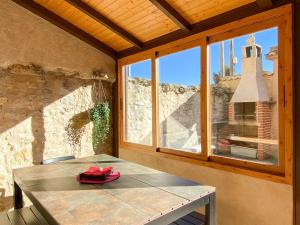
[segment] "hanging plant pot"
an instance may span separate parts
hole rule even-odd
[[[98,145],[98,144],[103,143],[105,142],[108,136],[110,129],[110,120],[109,122],[110,116],[110,111],[109,104],[107,101],[100,103],[95,103],[94,107],[89,111],[89,117],[93,124],[92,137],[92,141],[93,149],[96,150]]]

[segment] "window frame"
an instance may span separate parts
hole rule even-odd
[[[285,133],[285,127],[289,126],[285,121],[284,123],[286,112],[286,105],[284,102],[287,100],[285,96],[287,96],[286,89],[286,84],[288,80],[291,80],[291,74],[286,74],[285,76],[285,71],[288,64],[287,60],[283,56],[282,52],[286,52],[285,45],[285,40],[286,28],[287,30],[286,24],[287,16],[282,15],[275,18],[267,18],[259,23],[252,24],[247,26],[243,26],[236,28],[217,34],[208,37],[208,45],[233,38],[259,31],[276,27],[278,28],[278,96],[278,126],[279,130],[278,137],[278,165],[266,165],[257,163],[247,160],[232,158],[229,157],[211,154],[208,156],[210,160],[216,162],[236,166],[245,167],[250,169],[254,169],[280,175],[284,175],[285,171],[285,148],[285,144],[287,140]],[[289,118],[288,114],[286,118]],[[211,134],[209,132],[209,137]],[[210,139],[207,141],[210,142]],[[209,64],[209,58],[208,61]],[[209,77],[209,71],[208,74]]]
[[[201,93],[202,91],[202,80],[204,75],[202,72],[202,48],[204,41],[203,39],[197,39],[195,40],[182,43],[174,47],[169,48],[158,51],[157,50],[156,59],[157,60],[161,57],[169,55],[194,48],[196,47],[200,47],[200,67],[201,67],[199,76],[200,76],[201,83],[200,81]],[[179,149],[174,148],[160,147],[159,145],[160,141],[159,137],[160,129],[159,123],[156,124],[158,134],[157,139],[157,147],[156,151],[159,152],[168,154],[172,154],[185,157],[197,159],[207,159],[206,155],[207,155],[206,149],[202,148],[200,153],[196,153],[186,152]],[[159,101],[157,101],[157,118],[159,118]],[[202,138],[203,133],[202,129],[200,129],[201,141],[201,146],[204,141]],[[200,113],[199,117],[201,122],[201,116],[203,113],[202,109],[202,105],[201,105],[200,109]],[[159,75],[157,71],[156,70],[157,81],[158,83],[159,81]],[[199,103],[200,104],[201,104],[202,98],[202,94],[200,94]],[[159,96],[158,92],[156,96]],[[158,86],[160,84],[159,83],[156,85]]]
[[[293,137],[293,104],[292,64],[291,56],[292,46],[291,41],[292,37],[291,24],[291,5],[286,5],[280,7],[208,30],[190,36],[173,42],[122,58],[118,60],[118,110],[119,148],[137,151],[147,154],[152,154],[158,157],[168,157],[183,161],[189,161],[197,164],[245,174],[281,182],[286,183],[292,183],[292,159]],[[278,112],[279,141],[278,148],[278,156],[279,162],[278,166],[261,164],[241,159],[237,159],[214,155],[211,153],[210,144],[211,129],[210,124],[210,105],[209,92],[210,88],[209,81],[209,44],[263,30],[273,27],[278,27],[278,99],[279,103]],[[158,77],[156,64],[157,58],[170,54],[192,48],[200,45],[201,51],[201,115],[201,148],[202,150],[200,154],[184,152],[177,149],[159,148],[159,124],[158,120],[159,116],[158,91]],[[123,123],[124,117],[124,105],[123,98],[122,67],[129,64],[145,60],[146,59],[152,59],[152,145],[148,146],[124,141],[123,137],[124,131]]]

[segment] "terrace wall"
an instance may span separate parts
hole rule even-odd
[[[84,77],[91,77],[93,70],[101,70],[114,77],[116,61],[77,39],[55,26],[26,10],[9,0],[0,0],[0,125],[0,210],[6,210],[11,207],[12,199],[12,169],[40,163],[43,159],[72,154],[79,156],[91,155],[95,153],[92,148],[91,133],[91,124],[87,122],[80,145],[76,150],[68,141],[68,136],[65,129],[70,119],[76,116],[82,116],[87,120],[87,110],[93,105],[95,98],[92,94],[92,81],[80,79],[71,76]],[[111,135],[106,144],[100,146],[96,153],[104,152],[112,154]],[[104,83],[108,100],[112,101],[112,88],[110,84]]]
[[[159,85],[159,119],[162,136],[161,141],[162,145],[170,144],[174,146],[183,146],[185,141],[188,137],[194,128],[196,128],[197,134],[200,136],[200,97],[200,88],[196,86],[184,86],[176,84],[166,84],[164,83]],[[128,113],[126,117],[127,121],[128,139],[136,143],[150,143],[152,122],[151,97],[151,81],[139,78],[128,79],[127,93],[127,97],[130,101],[126,103],[128,109]],[[215,113],[212,116],[213,121],[217,122],[226,120],[228,101],[224,101],[224,96],[228,99],[229,93],[219,94],[219,88],[214,88],[212,95],[212,107]],[[194,144],[199,140],[193,141]]]

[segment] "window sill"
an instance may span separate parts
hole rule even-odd
[[[160,152],[152,150],[147,149],[143,149],[135,147],[124,146],[120,146],[119,151],[122,150],[127,151],[131,151],[135,153],[141,153],[141,154],[159,158],[163,158],[173,160],[179,161],[185,163],[195,164],[201,166],[203,166],[219,170],[221,170],[238,174],[245,175],[261,179],[272,181],[278,183],[288,184],[290,185],[292,184],[292,180],[291,176],[282,175],[278,175],[267,172],[263,172],[259,171],[254,168],[249,169],[238,166],[234,166],[219,162],[212,161],[198,158],[198,159],[182,156],[172,154],[164,152]]]

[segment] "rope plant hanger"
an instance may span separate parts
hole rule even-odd
[[[109,103],[106,98],[105,91],[102,82],[102,80],[98,80],[95,79],[95,75],[93,75],[93,90],[96,91],[97,89],[97,94],[95,103],[94,107],[89,110],[89,117],[93,124],[92,137],[92,141],[93,149],[96,150],[99,144],[105,142],[108,136],[110,129],[109,118],[110,120],[110,112]],[[96,86],[96,82],[98,81],[98,89]]]

